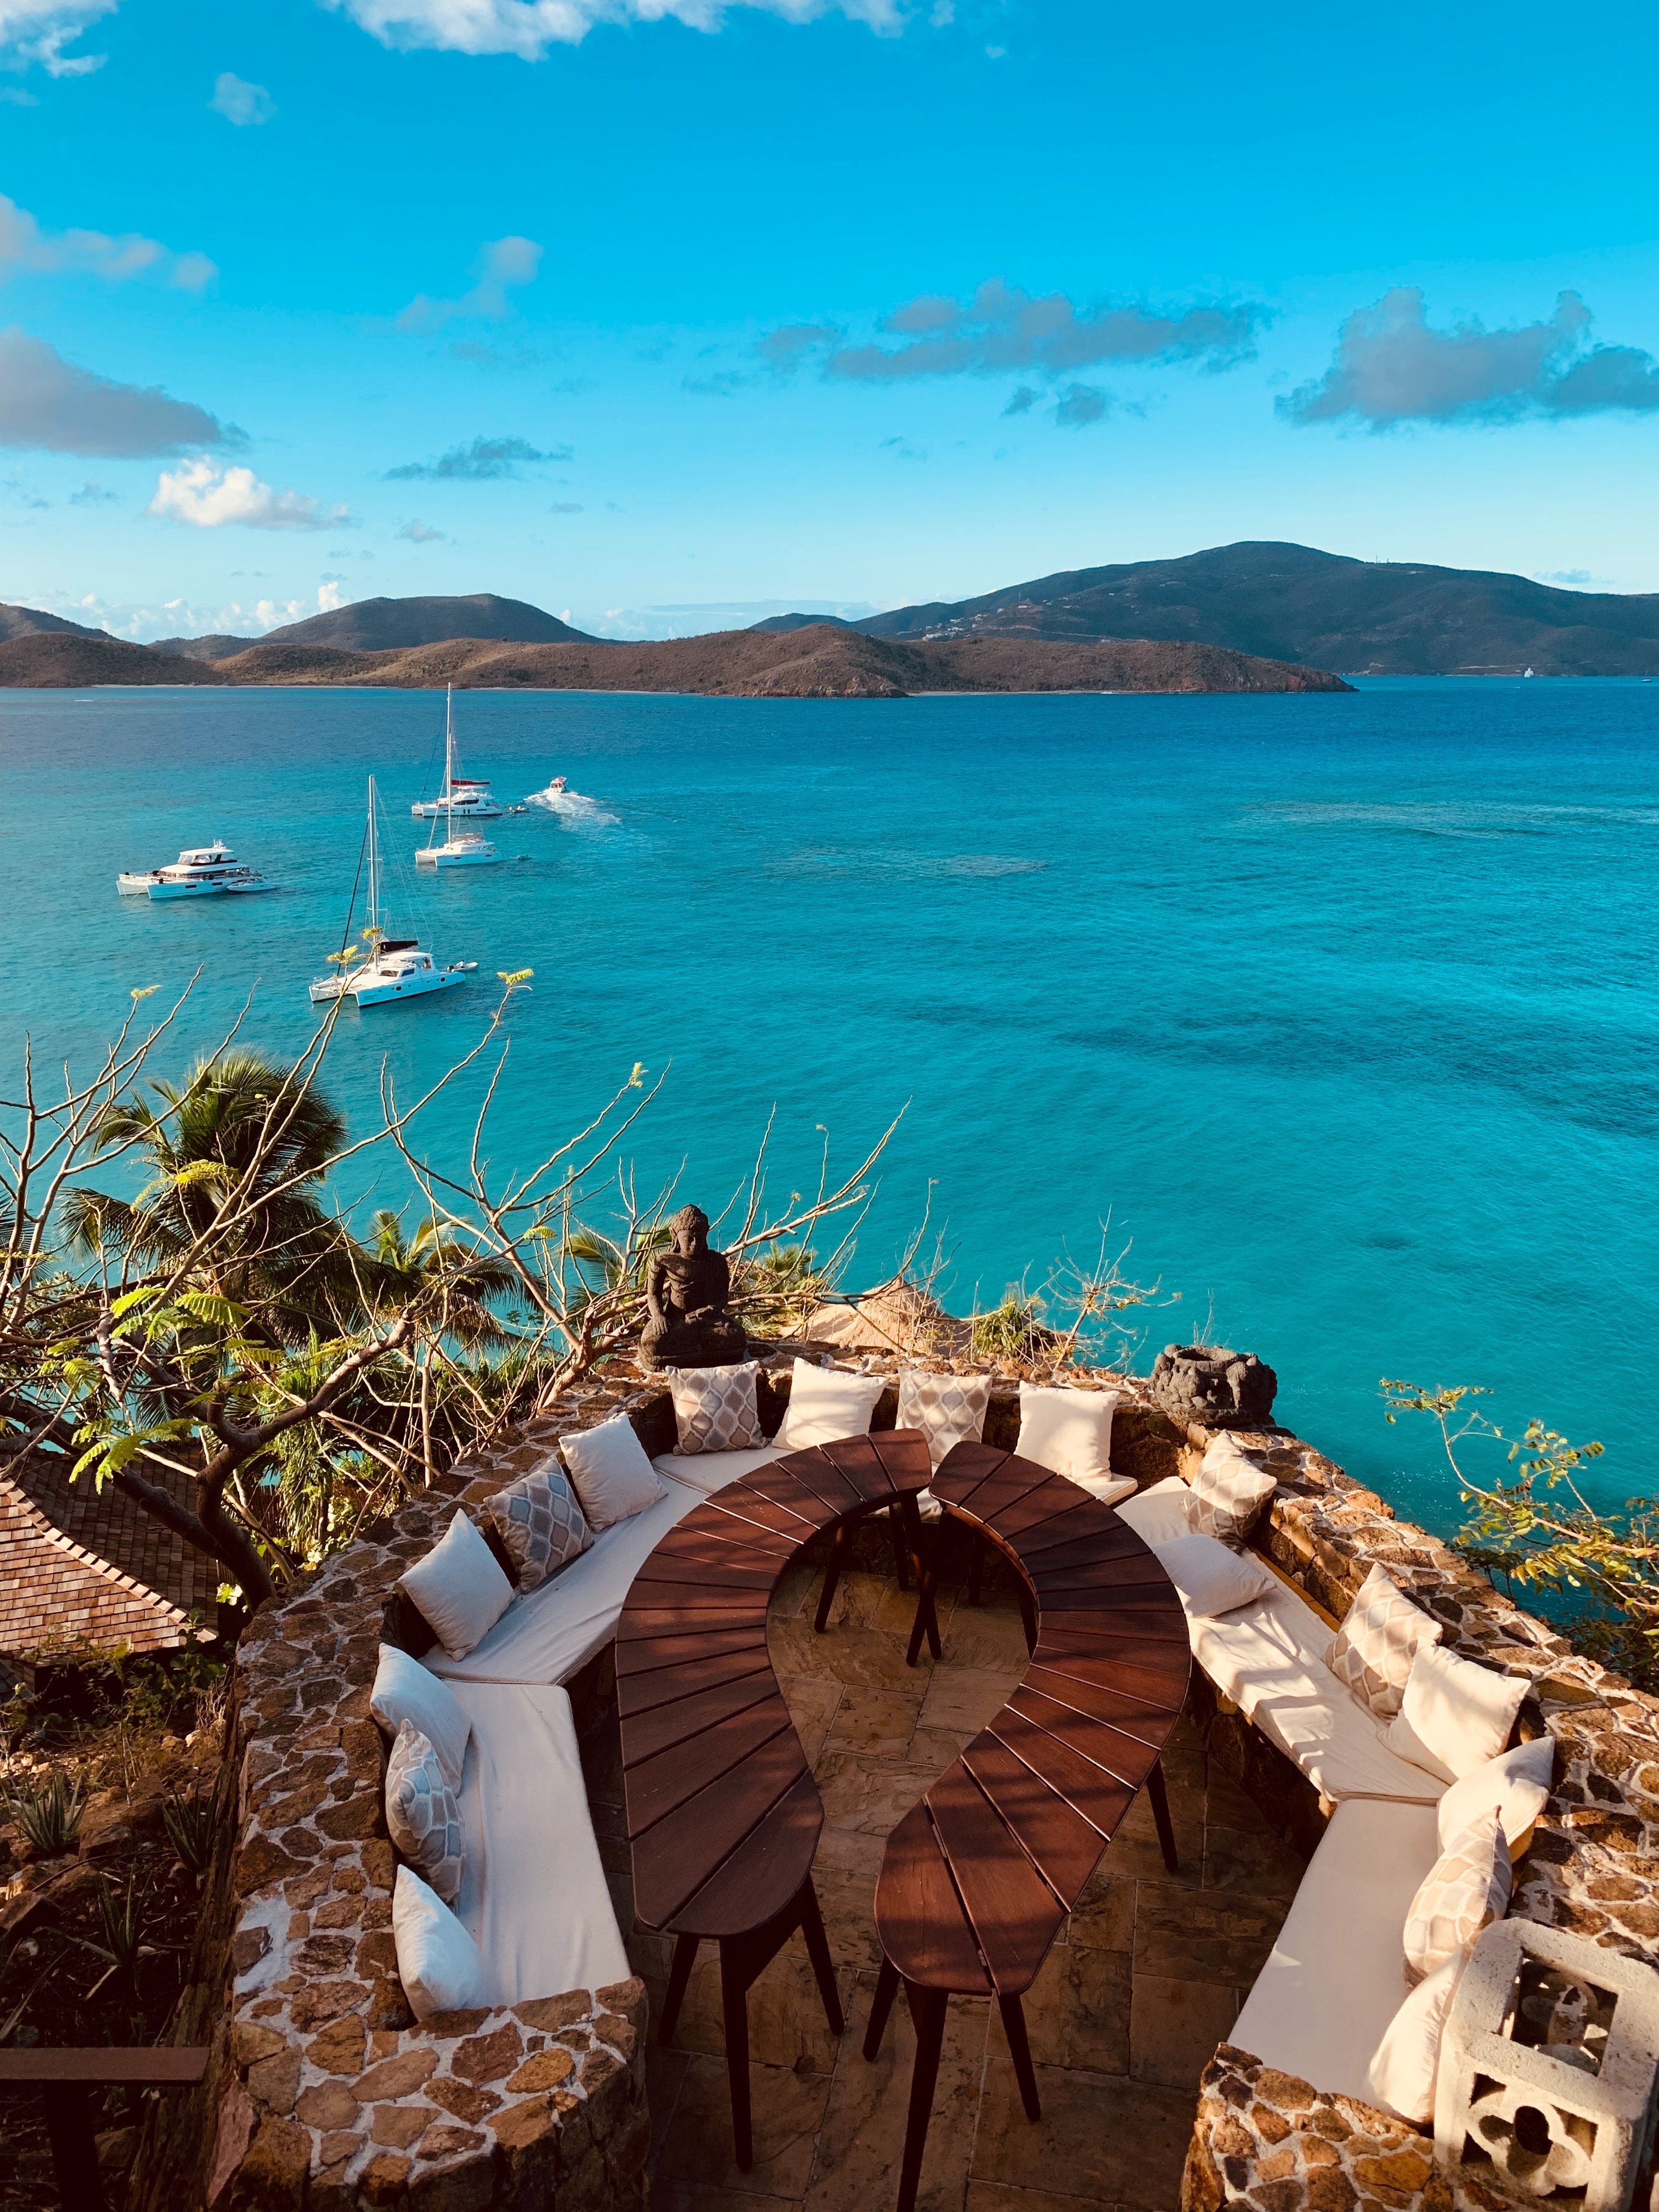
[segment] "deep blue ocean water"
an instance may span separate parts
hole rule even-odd
[[[804,1187],[824,1127],[844,1163],[908,1101],[851,1279],[883,1276],[928,1200],[953,1256],[948,1301],[959,1309],[1071,1251],[1092,1257],[1102,1216],[1180,1305],[1148,1316],[1145,1354],[1201,1328],[1278,1368],[1280,1417],[1432,1527],[1455,1526],[1458,1505],[1431,1432],[1383,1425],[1377,1377],[1487,1383],[1507,1425],[1533,1414],[1608,1445],[1595,1486],[1604,1498],[1656,1488],[1648,1440],[1659,1307],[1654,1194],[1659,1154],[1658,687],[1636,682],[1367,681],[1353,696],[951,698],[852,704],[469,692],[457,701],[464,763],[517,798],[562,771],[593,806],[499,823],[504,865],[391,892],[441,956],[478,960],[478,981],[433,1000],[343,1018],[327,1082],[360,1124],[370,1115],[383,1055],[404,1087],[434,1073],[477,1036],[498,970],[529,965],[490,1150],[521,1164],[641,1062],[668,1085],[629,1147],[644,1182],[668,1174],[716,1212],[776,1108],[775,1186]],[[340,939],[370,770],[380,779],[403,881],[421,831],[406,810],[434,775],[442,700],[410,691],[185,690],[7,693],[1,706],[0,1088],[8,1092],[25,1028],[46,1057],[87,1062],[138,987],[204,977],[162,1063],[176,1073],[255,990],[246,1036],[292,1051],[313,1027],[305,986]],[[218,835],[287,888],[276,896],[160,905],[117,896],[113,877]],[[458,1093],[434,1113],[425,1141],[435,1155],[471,1124],[471,1097]],[[383,1161],[376,1197],[404,1198],[395,1160]]]

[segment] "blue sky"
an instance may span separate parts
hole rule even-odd
[[[856,611],[978,591],[1063,568],[1176,554],[1240,538],[1287,538],[1361,556],[1494,567],[1617,590],[1659,590],[1652,527],[1659,410],[1653,10],[1615,4],[1577,27],[1542,7],[1130,10],[1060,0],[0,0],[0,599],[52,607],[134,636],[269,624],[368,594],[491,590],[529,599],[601,633],[656,635],[738,623],[782,605]]]

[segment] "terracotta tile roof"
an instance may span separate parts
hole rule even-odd
[[[137,1650],[168,1648],[185,1641],[192,1608],[210,1622],[218,1577],[214,1565],[109,1486],[100,1495],[88,1482],[69,1484],[66,1468],[38,1461],[0,1471],[0,1655],[28,1652],[47,1641],[85,1637],[102,1645],[125,1640]]]

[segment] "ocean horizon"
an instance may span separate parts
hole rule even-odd
[[[306,986],[340,942],[372,772],[387,811],[392,918],[444,957],[478,962],[468,988],[341,1018],[325,1085],[358,1131],[373,1116],[382,1066],[407,1094],[477,1041],[507,969],[536,971],[505,1024],[510,1050],[489,1150],[505,1169],[584,1120],[638,1062],[665,1085],[626,1149],[644,1188],[668,1182],[719,1213],[773,1116],[772,1188],[806,1188],[827,1134],[832,1165],[850,1165],[902,1109],[848,1282],[880,1280],[925,1216],[944,1241],[945,1304],[960,1311],[1113,1240],[1131,1277],[1162,1285],[1135,1364],[1199,1334],[1257,1352],[1279,1373],[1279,1417],[1430,1528],[1450,1531],[1461,1510],[1432,1430],[1383,1423],[1378,1376],[1488,1385],[1492,1416],[1517,1433],[1530,1415],[1607,1446],[1589,1488],[1604,1503],[1647,1489],[1644,1388],[1659,1301],[1650,1200],[1659,1151],[1653,866],[1659,854],[1659,688],[1632,679],[1360,678],[1352,696],[938,695],[898,702],[768,702],[665,695],[465,691],[455,701],[463,765],[512,802],[564,774],[568,803],[491,824],[501,865],[416,883],[410,801],[436,787],[444,701],[433,692],[263,689],[7,692],[0,714],[9,797],[0,840],[12,896],[0,951],[10,1096],[25,1030],[44,1061],[87,1067],[138,989],[200,979],[155,1066],[174,1076],[243,1013],[242,1036],[276,1053],[297,1052],[315,1027]],[[157,904],[117,896],[114,877],[218,836],[282,887],[270,897]],[[434,1158],[465,1139],[479,1089],[471,1078],[438,1102],[423,1133]],[[410,1198],[396,1158],[371,1154],[356,1188],[379,1204]]]

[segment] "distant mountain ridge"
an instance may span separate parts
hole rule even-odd
[[[221,635],[158,640],[154,649],[169,655],[215,662],[229,659],[258,645],[287,644],[322,647],[353,653],[409,649],[461,638],[522,643],[592,642],[587,635],[528,603],[487,593],[447,597],[371,598],[283,625],[257,637]]]
[[[1431,674],[1517,672],[1530,665],[1539,675],[1659,675],[1659,594],[1592,593],[1554,587],[1503,572],[1466,571],[1425,564],[1368,562],[1288,543],[1246,541],[1176,558],[1065,572],[954,603],[926,603],[861,619],[853,626],[870,635],[897,641],[998,636],[1048,640],[1149,639],[1213,643],[1245,653],[1351,673]]]
[[[44,611],[27,607],[0,603],[0,643],[33,635],[68,635],[84,638],[100,639],[111,635],[100,628],[90,627]]]

